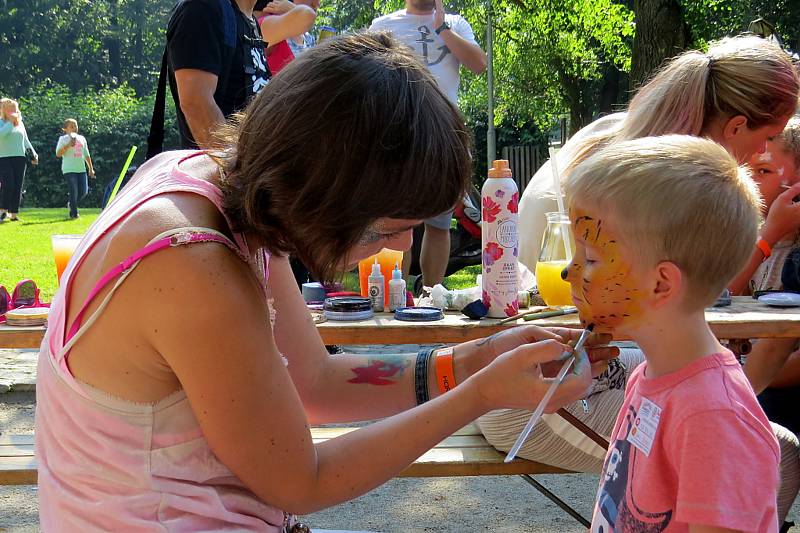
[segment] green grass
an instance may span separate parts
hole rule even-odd
[[[41,290],[40,298],[45,301],[50,301],[57,287],[55,268],[52,252],[50,236],[56,234],[82,234],[99,215],[99,209],[81,209],[81,217],[75,220],[69,220],[67,208],[43,209],[23,209],[20,214],[21,222],[0,222],[0,283],[11,292],[18,281],[28,278],[33,279]],[[480,265],[463,269],[446,278],[445,284],[450,290],[474,286],[476,277],[480,272]],[[352,272],[345,275],[344,283],[347,290],[358,291],[358,276]]]
[[[28,278],[33,279],[41,290],[40,298],[45,301],[50,301],[57,287],[57,282],[50,237],[55,234],[82,234],[98,216],[99,209],[80,209],[80,218],[73,220],[69,219],[67,207],[52,209],[22,209],[19,215],[21,222],[0,222],[0,283],[11,292],[18,281]]]

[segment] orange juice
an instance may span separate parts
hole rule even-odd
[[[392,271],[396,264],[401,267],[402,266],[403,252],[389,249],[383,249],[377,254],[362,260],[358,263],[360,290],[362,296],[369,297],[368,286],[368,278],[371,272],[371,266],[375,261],[376,255],[377,257],[381,272],[384,278],[384,284],[385,306],[389,306],[389,282],[392,277]]]
[[[571,294],[571,285],[560,277],[564,268],[568,266],[568,261],[557,261],[537,262],[535,272],[539,291],[547,306],[564,306],[573,305]]]
[[[58,280],[60,284],[61,277],[67,265],[77,246],[83,237],[83,235],[52,235],[51,239]]]

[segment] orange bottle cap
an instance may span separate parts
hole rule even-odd
[[[488,171],[488,178],[508,178],[512,177],[512,173],[510,168],[508,160],[494,160],[492,166]]]

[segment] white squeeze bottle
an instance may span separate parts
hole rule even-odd
[[[389,310],[393,312],[399,308],[405,307],[406,299],[406,284],[402,277],[402,272],[396,263],[393,271],[392,272],[392,278],[389,282]]]
[[[376,257],[375,263],[372,266],[372,270],[370,275],[368,278],[368,285],[369,297],[372,303],[373,312],[384,312],[384,277],[381,272],[379,264]]]
[[[483,185],[481,193],[482,215],[482,300],[489,310],[488,316],[494,318],[502,318],[515,315],[518,311],[518,209],[519,193],[507,160],[495,160],[488,172],[488,178]]]

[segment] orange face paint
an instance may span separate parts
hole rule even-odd
[[[583,325],[595,324],[596,331],[612,331],[624,324],[631,324],[640,317],[642,292],[638,285],[632,262],[623,255],[622,246],[607,221],[592,216],[583,210],[573,209],[570,213],[575,240],[576,250],[573,260],[567,269],[566,280],[571,283],[573,300],[578,310]]]

